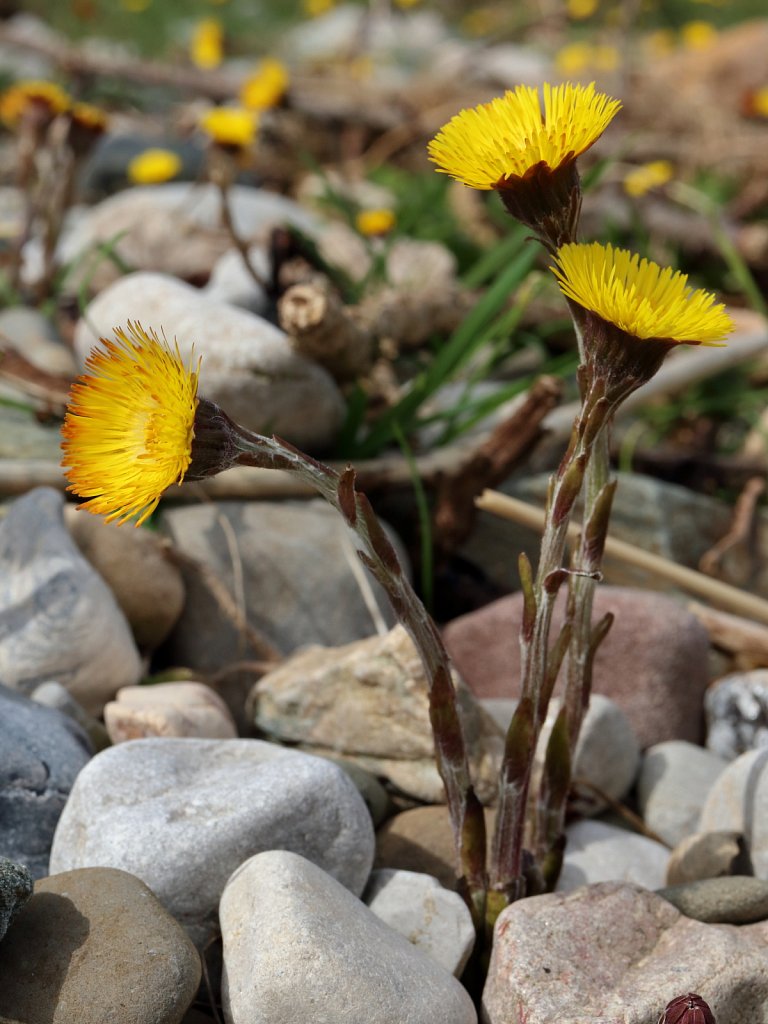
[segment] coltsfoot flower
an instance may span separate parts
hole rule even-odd
[[[101,339],[102,349],[95,349],[86,360],[86,371],[73,385],[62,431],[63,466],[69,481],[68,490],[87,500],[78,506],[120,522],[138,516],[137,525],[142,524],[154,510],[167,486],[182,480],[191,462],[198,387],[198,369],[186,368],[177,349],[136,323],[129,322],[126,329],[115,329],[115,339]]]
[[[282,62],[271,58],[267,58],[261,62],[257,70],[242,83],[239,94],[240,102],[245,109],[258,111],[270,109],[280,103],[288,88],[290,80],[288,70]]]
[[[67,93],[55,83],[44,80],[25,80],[10,87],[0,97],[0,119],[7,127],[15,129],[25,117],[31,115],[48,122],[70,107],[70,99]]]
[[[135,184],[152,184],[165,182],[175,178],[181,169],[182,163],[180,156],[176,153],[170,150],[162,148],[151,148],[143,151],[135,156],[129,163],[126,171],[129,181]]]
[[[215,145],[232,152],[241,152],[249,148],[254,142],[258,128],[259,118],[256,112],[240,107],[221,106],[212,108],[202,115],[199,123],[202,130]]]

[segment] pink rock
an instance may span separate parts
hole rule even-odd
[[[642,747],[673,739],[701,742],[703,738],[703,695],[709,681],[707,666],[709,643],[704,627],[678,600],[656,592],[605,586],[597,589],[595,604],[595,620],[611,610],[616,619],[594,662],[593,691],[610,697],[624,710]],[[520,665],[519,636],[523,598],[518,592],[450,622],[444,630],[444,641],[459,673],[478,697],[518,697]],[[555,610],[552,637],[562,622],[565,594],[561,594]]]
[[[765,968],[766,934],[764,926],[709,925],[686,918],[660,896],[634,885],[608,882],[581,888],[569,894],[551,894],[519,901],[504,910],[497,921],[488,978],[483,995],[483,1021],[487,1024],[551,1024],[556,1021],[655,1024],[667,1004],[683,992],[697,992],[709,1004],[718,1022],[767,1021],[768,975]]]

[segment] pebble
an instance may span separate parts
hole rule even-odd
[[[201,976],[201,961],[191,941],[142,881],[126,872],[106,867],[92,867],[58,874],[36,883],[35,891],[3,943],[0,961],[0,1004],[3,1016],[29,1024],[73,1024],[179,1024],[196,994]]]
[[[295,352],[286,334],[270,322],[250,312],[210,298],[202,292],[170,276],[157,273],[135,273],[124,276],[100,293],[89,305],[75,332],[75,350],[80,366],[100,337],[111,336],[114,328],[139,318],[143,328],[177,341],[184,362],[201,357],[200,395],[220,405],[230,417],[249,430],[269,434],[275,433],[293,443],[317,451],[330,445],[346,413],[343,398],[332,378],[325,370]]]
[[[638,782],[638,802],[640,811],[646,825],[672,846],[696,831],[702,807],[711,788],[726,766],[726,762],[716,755],[696,745],[683,741],[668,741],[649,748],[645,753]]]
[[[443,805],[416,807],[400,812],[385,822],[377,832],[375,868],[392,868],[431,875],[438,879],[445,888],[455,889],[457,884],[457,865],[453,833],[447,807]],[[486,810],[486,818],[494,813]]]
[[[72,353],[58,338],[50,321],[37,310],[22,306],[13,306],[0,311],[0,334],[34,366],[50,374],[57,374],[64,377],[73,377],[77,371]]]
[[[126,621],[105,582],[81,555],[63,524],[63,496],[52,488],[38,487],[11,503],[0,527],[0,678],[5,684],[28,694],[44,680],[54,679],[62,683],[87,711],[98,716],[105,702],[122,686],[137,683],[141,673],[140,659]]]
[[[597,588],[595,599],[595,621],[610,610],[617,616],[594,661],[593,691],[609,697],[623,709],[642,749],[671,738],[698,742],[703,739],[702,699],[709,681],[707,662],[710,642],[706,630],[682,603],[670,597],[653,592],[606,586]],[[522,615],[522,595],[516,592],[450,622],[444,630],[444,641],[459,673],[478,697],[519,697],[520,657],[518,638]],[[554,614],[553,635],[562,622],[566,596],[562,592]],[[654,643],[638,645],[637,636],[653,636]]]
[[[393,784],[405,794],[425,802],[438,803],[445,799],[443,785],[435,764],[435,750],[429,715],[429,688],[417,650],[405,629],[399,624],[387,633],[332,649],[312,645],[299,651],[261,678],[252,689],[247,705],[258,732],[278,741],[299,744],[310,753],[342,755]],[[491,803],[497,794],[497,780],[503,752],[503,737],[495,722],[485,713],[460,680],[456,680],[465,738],[477,794],[484,803]]]
[[[657,890],[658,894],[671,903],[685,916],[706,923],[746,924],[766,920],[768,916],[768,881],[748,876],[733,875],[727,877],[711,878],[670,886]]]
[[[195,681],[179,681],[122,688],[113,701],[104,706],[104,719],[109,737],[113,744],[146,737],[188,737],[218,739],[237,738],[237,729],[225,703],[211,687]]]
[[[64,522],[80,551],[108,585],[130,626],[136,643],[142,651],[151,651],[158,647],[166,637],[181,614],[185,598],[184,586],[180,570],[173,562],[166,543],[150,529],[132,529],[105,522],[103,517],[78,511],[72,506],[66,506]]]
[[[328,760],[342,768],[354,783],[365,802],[375,828],[379,827],[392,813],[393,806],[388,792],[374,775],[353,762],[333,756],[327,756]]]
[[[755,876],[768,880],[768,771],[768,749],[745,752],[725,768],[710,790],[702,811],[698,829],[703,832],[730,830],[742,833]]]
[[[372,872],[362,899],[374,914],[456,977],[460,977],[474,947],[475,931],[468,906],[458,894],[443,887],[437,879],[425,874],[395,869],[379,869]]]
[[[33,887],[33,879],[27,867],[4,857],[0,857],[0,940],[2,940],[12,922],[32,895]]]
[[[91,758],[91,748],[87,737],[77,724],[61,712],[44,707],[5,686],[0,686],[0,835],[0,855],[26,866],[36,879],[48,874],[49,856],[55,828],[77,775]]]
[[[745,873],[749,863],[742,835],[734,831],[712,831],[693,834],[680,841],[671,853],[667,869],[667,885],[670,886],[698,880]]]
[[[631,882],[649,889],[657,889],[665,884],[669,850],[661,844],[644,836],[595,820],[573,822],[566,830],[566,847],[562,870],[557,886],[557,891],[570,892],[585,884],[612,881]]]
[[[37,703],[61,712],[70,717],[86,734],[95,753],[110,745],[110,739],[102,722],[91,715],[74,699],[66,688],[56,681],[51,680],[40,684],[30,694],[31,699]]]
[[[228,881],[221,900],[220,914],[224,953],[222,1000],[225,1017],[232,1024],[260,1024],[325,1021],[343,1024],[474,1024],[478,1018],[468,993],[451,974],[380,919],[322,869],[294,853],[276,850],[259,854],[244,862]]]
[[[260,314],[264,313],[268,304],[266,291],[254,278],[245,265],[241,253],[236,249],[228,249],[217,260],[213,266],[210,277],[202,292],[212,301],[230,304]],[[253,246],[248,247],[249,261],[264,281],[270,280],[271,266],[265,249],[261,246]]]
[[[730,674],[720,679],[707,690],[704,701],[707,730],[706,744],[708,749],[729,762],[748,750],[768,747],[768,669],[756,669],[751,671]]]
[[[247,858],[265,849],[290,849],[311,859],[358,895],[364,888],[373,861],[374,835],[368,810],[352,782],[341,769],[327,761],[257,740],[212,740],[157,738],[124,742],[97,755],[78,778],[57,829],[51,857],[51,873],[99,864],[128,870],[142,879],[201,947],[216,929],[216,908],[228,876]]]
[[[666,1004],[681,993],[699,992],[722,1024],[764,1020],[768,994],[768,974],[765,967],[765,934],[726,925],[708,925],[685,917],[661,896],[631,884],[610,882],[583,887],[568,894],[556,893],[519,901],[504,910],[497,920],[489,973],[482,1000],[485,1024],[549,1024],[564,1022],[628,1021],[655,1024]],[[763,929],[764,925],[752,925],[748,929]]]

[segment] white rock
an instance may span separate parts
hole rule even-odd
[[[382,868],[372,872],[363,897],[364,902],[374,914],[456,977],[460,977],[474,946],[475,932],[468,906],[458,893],[446,889],[433,876],[405,870]]]
[[[703,808],[699,824],[699,831],[733,831],[743,833],[755,876],[768,880],[768,764],[768,748],[746,752],[730,763],[718,778],[710,790]]]
[[[716,755],[694,744],[683,741],[667,741],[649,748],[644,755],[638,783],[638,800],[641,813],[646,824],[671,846],[697,831],[701,810],[712,787],[726,767],[726,762]]]
[[[476,1024],[477,1016],[467,991],[444,969],[394,931],[321,869],[296,854],[274,851],[255,856],[242,865],[228,881],[220,905],[224,963],[221,999],[228,1024],[406,1024]]]
[[[186,363],[194,356],[201,357],[200,394],[222,406],[229,416],[250,430],[279,434],[296,444],[320,448],[331,441],[344,415],[344,401],[328,372],[294,352],[285,333],[257,315],[208,298],[204,293],[169,276],[139,272],[122,278],[104,290],[91,302],[75,331],[75,350],[81,366],[100,337],[111,336],[114,328],[135,320],[176,342]]]
[[[560,892],[569,892],[585,884],[612,881],[631,882],[651,890],[663,887],[666,883],[666,872],[670,851],[661,844],[641,835],[599,821],[585,820],[570,825],[566,830],[566,848],[562,871],[556,889]]]
[[[153,736],[225,739],[238,737],[235,724],[225,704],[215,691],[200,682],[192,681],[178,681],[145,686],[125,687],[118,691],[115,700],[104,707],[104,721],[112,743],[120,743],[128,740]]]
[[[142,878],[199,946],[208,940],[215,927],[216,908],[228,876],[245,860],[261,850],[290,849],[317,863],[356,894],[362,892],[373,862],[374,836],[370,815],[357,789],[341,768],[327,761],[256,740],[156,739],[128,741],[98,754],[78,776],[57,828],[51,858],[51,873],[97,865],[121,868]]]
[[[236,249],[228,249],[214,264],[209,280],[202,291],[212,301],[226,303],[257,313],[263,313],[267,305],[267,296],[264,289],[254,278],[245,266],[241,253]],[[267,254],[263,246],[249,246],[248,253],[251,264],[264,281],[270,280],[271,268]]]

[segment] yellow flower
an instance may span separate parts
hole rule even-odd
[[[387,234],[394,226],[396,219],[392,210],[384,208],[362,210],[356,215],[355,224],[358,231],[365,236],[377,236]]]
[[[180,157],[175,152],[161,148],[150,148],[138,154],[129,163],[127,169],[127,178],[135,184],[151,184],[165,182],[175,177],[180,171],[182,164]]]
[[[675,48],[675,40],[674,33],[668,29],[658,29],[648,34],[644,39],[643,44],[649,56],[653,58],[663,57],[673,52]]]
[[[747,115],[765,118],[768,118],[768,87],[763,87],[748,93],[745,97],[744,106],[744,111]]]
[[[336,0],[303,0],[303,7],[304,13],[311,17],[317,17],[333,9],[336,5]]]
[[[594,83],[585,87],[568,83],[554,87],[546,82],[543,87],[543,116],[541,109],[538,89],[522,86],[478,107],[462,111],[446,124],[428,146],[430,157],[438,166],[438,170],[472,187],[487,190],[504,187],[509,179],[520,178],[541,163],[551,170],[573,161],[599,138],[621,106],[620,102],[595,91]]]
[[[223,31],[220,22],[213,18],[206,18],[197,23],[190,44],[190,58],[197,67],[203,70],[212,70],[221,64],[223,56]]]
[[[68,109],[70,104],[70,99],[66,92],[55,83],[43,80],[26,80],[13,85],[0,96],[0,119],[7,126],[12,128],[17,126],[25,114],[36,110],[49,120]]]
[[[138,514],[138,526],[153,512],[167,486],[181,482],[190,463],[197,399],[198,371],[184,367],[177,345],[172,349],[153,332],[145,332],[138,323],[128,323],[127,330],[116,329],[115,340],[101,339],[105,350],[94,349],[86,362],[86,373],[74,382],[62,431],[63,464],[69,481],[68,490],[87,500],[78,507],[123,522]]]
[[[581,20],[589,18],[596,12],[598,5],[598,0],[566,0],[566,5],[568,16],[572,19],[577,20]]]
[[[71,119],[79,127],[88,130],[96,134],[102,134],[107,128],[109,119],[105,111],[100,108],[90,104],[79,102],[73,105],[69,111]]]
[[[592,65],[593,59],[593,49],[591,45],[581,42],[574,42],[561,48],[555,55],[555,68],[560,75],[567,76],[577,76],[583,71]]]
[[[596,70],[606,72],[614,71],[619,67],[620,61],[620,51],[614,46],[603,44],[595,47],[592,56],[592,65]]]
[[[710,48],[716,41],[718,34],[717,30],[711,23],[701,20],[687,22],[681,27],[680,34],[683,47],[689,50],[702,50]]]
[[[239,107],[214,107],[205,113],[200,120],[200,127],[215,143],[223,147],[237,149],[246,149],[253,144],[258,126],[258,116],[255,112]]]
[[[687,276],[621,249],[595,242],[589,244],[567,243],[556,254],[553,270],[564,295],[579,306],[631,336],[640,339],[658,339],[670,342],[709,345],[718,345],[734,328],[733,322],[711,292],[690,288]]]
[[[257,71],[246,79],[241,86],[239,95],[242,106],[250,110],[262,110],[270,108],[278,104],[287,90],[289,83],[289,77],[287,69],[280,61],[273,59],[265,59],[260,65]]]
[[[416,6],[420,4],[422,0],[394,0],[395,6],[401,9],[405,10]]]
[[[485,36],[492,32],[499,24],[498,12],[495,8],[487,7],[480,7],[466,13],[461,19],[460,23],[463,30],[467,35],[474,37],[480,37]]]
[[[149,8],[153,0],[121,0],[121,6],[127,11],[131,13],[141,13]]]
[[[625,192],[632,197],[640,197],[652,189],[663,185],[670,181],[674,174],[674,169],[671,163],[665,160],[660,160],[646,163],[635,168],[625,175],[623,185]]]

